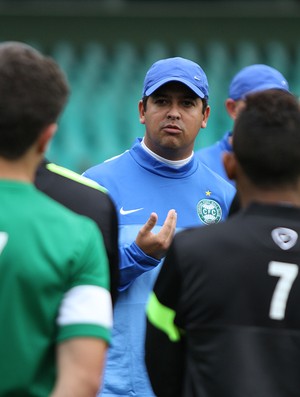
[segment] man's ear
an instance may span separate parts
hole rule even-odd
[[[236,101],[230,98],[227,98],[225,102],[225,107],[227,111],[227,112],[232,119],[235,120],[237,116],[237,105]]]
[[[140,100],[138,104],[139,118],[141,124],[145,124],[145,112],[144,105],[142,100]]]
[[[224,152],[223,155],[223,164],[229,179],[234,180],[236,179],[237,161],[234,153],[232,152]]]
[[[210,106],[207,106],[206,108],[203,116],[204,116],[201,124],[201,128],[206,128],[208,120],[210,113]]]
[[[55,134],[57,129],[57,124],[55,123],[53,123],[44,128],[38,140],[37,149],[40,154],[44,154],[47,151],[49,143]]]

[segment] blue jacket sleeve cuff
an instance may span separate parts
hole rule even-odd
[[[120,283],[119,290],[122,291],[129,287],[130,284],[139,276],[145,272],[150,270],[157,266],[161,261],[145,254],[137,245],[134,241],[131,245],[120,247]]]

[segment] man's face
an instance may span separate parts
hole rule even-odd
[[[146,129],[145,136],[145,143],[150,150],[159,155],[167,159],[174,160],[178,160],[186,158],[191,155],[194,145],[195,140],[200,129],[206,127],[210,109],[208,106],[203,115],[203,104],[201,99],[191,90],[185,85],[179,82],[171,82],[164,85],[158,89],[148,98],[146,111],[141,100],[139,103],[140,123],[145,124]]]

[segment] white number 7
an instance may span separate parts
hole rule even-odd
[[[275,276],[280,277],[277,283],[272,297],[269,314],[270,318],[277,320],[282,320],[285,316],[286,306],[289,294],[291,290],[293,284],[298,274],[298,265],[289,263],[279,262],[273,261],[269,263],[268,272],[271,276]]]

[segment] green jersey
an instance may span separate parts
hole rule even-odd
[[[0,180],[0,349],[0,396],[24,396],[45,397],[50,394],[56,378],[55,351],[56,344],[69,338],[80,337],[97,337],[109,342],[112,322],[112,310],[108,288],[109,282],[108,266],[105,248],[98,228],[92,220],[72,212],[40,192],[32,184],[4,180]]]

